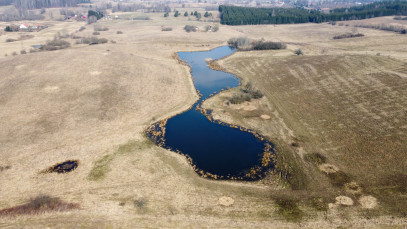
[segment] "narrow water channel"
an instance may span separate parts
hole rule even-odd
[[[161,141],[161,146],[186,155],[190,159],[195,170],[203,176],[218,179],[238,179],[253,180],[261,178],[265,170],[273,166],[272,162],[266,161],[271,159],[271,144],[249,129],[242,131],[241,128],[233,128],[229,125],[211,121],[198,109],[204,100],[210,97],[211,94],[220,92],[221,90],[239,86],[239,79],[232,74],[210,69],[206,63],[206,59],[210,58],[215,60],[232,54],[234,50],[227,46],[223,46],[208,51],[192,52],[179,52],[178,56],[190,66],[195,86],[201,95],[200,99],[187,111],[168,119],[166,122],[156,123],[153,129],[161,133]],[[155,138],[158,143],[160,141]]]

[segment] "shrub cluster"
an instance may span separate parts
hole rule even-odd
[[[105,38],[89,37],[85,37],[81,38],[82,39],[76,41],[76,44],[91,44],[89,45],[97,44],[101,44],[106,43],[109,41]]]
[[[357,27],[368,28],[381,30],[395,32],[403,34],[405,34],[407,33],[407,29],[403,26],[399,25],[379,24],[356,24],[355,27]]]
[[[44,45],[41,45],[39,49],[42,50],[50,51],[62,49],[70,47],[70,43],[64,40],[59,40],[55,39],[51,41],[46,41],[48,42]]]
[[[358,37],[362,37],[365,35],[360,33],[354,34],[350,33],[346,33],[344,34],[338,35],[333,37],[333,39],[340,39],[351,38]]]
[[[240,91],[241,93],[234,95],[230,100],[231,103],[234,104],[239,104],[246,101],[251,101],[251,99],[258,99],[263,97],[263,95],[261,91],[253,87],[251,83],[247,83]]]
[[[184,30],[187,32],[196,32],[198,29],[196,26],[190,25],[185,25]]]
[[[212,26],[210,25],[205,26],[205,30],[206,32],[210,31],[213,32],[217,32],[219,29],[219,25],[216,24]]]
[[[265,41],[262,40],[258,41],[254,41],[252,44],[254,50],[275,50],[284,49],[286,48],[286,44],[279,42]]]
[[[228,40],[228,45],[237,49],[246,51],[253,50],[275,50],[284,49],[286,48],[286,44],[281,42],[276,42],[261,40],[254,40],[250,41],[247,37],[239,37],[237,38],[232,38]]]
[[[407,17],[397,16],[396,16],[392,19],[397,20],[407,20]]]

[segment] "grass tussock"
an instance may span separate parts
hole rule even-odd
[[[285,197],[283,197],[276,200],[276,204],[278,209],[278,213],[286,219],[286,220],[295,222],[299,222],[303,218],[304,212],[299,208],[297,200],[292,199]]]
[[[58,198],[45,195],[40,195],[28,201],[28,203],[14,207],[0,210],[0,216],[4,216],[27,215],[33,215],[51,211],[65,211],[79,208],[79,205],[74,203],[66,203],[62,201]]]

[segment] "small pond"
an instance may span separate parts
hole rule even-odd
[[[223,123],[211,121],[210,115],[205,116],[203,113],[211,111],[203,111],[200,109],[202,102],[213,94],[225,89],[239,86],[239,79],[232,74],[220,71],[216,71],[209,68],[206,62],[208,58],[215,60],[232,54],[235,50],[227,46],[223,46],[208,51],[192,52],[179,52],[178,56],[190,66],[195,86],[201,95],[198,101],[188,110],[167,120],[156,123],[150,127],[149,134],[159,145],[187,156],[196,171],[202,176],[217,179],[228,179],[255,180],[261,178],[267,169],[272,168],[273,164],[272,144],[268,142],[261,136],[257,134],[253,131]]]

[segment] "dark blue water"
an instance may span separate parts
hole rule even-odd
[[[213,70],[209,68],[206,62],[206,58],[218,59],[231,54],[235,51],[227,46],[222,46],[209,51],[195,52],[178,52],[179,57],[190,65],[195,87],[202,95],[199,100],[195,103],[191,109],[168,120],[165,129],[164,143],[165,147],[180,151],[192,158],[194,164],[199,169],[209,173],[224,177],[241,177],[248,173],[250,169],[261,166],[261,161],[266,142],[255,137],[252,133],[241,131],[224,124],[219,124],[208,120],[200,111],[195,109],[198,106],[214,92],[218,92],[224,89],[235,87],[239,85],[239,79],[232,74]]]

